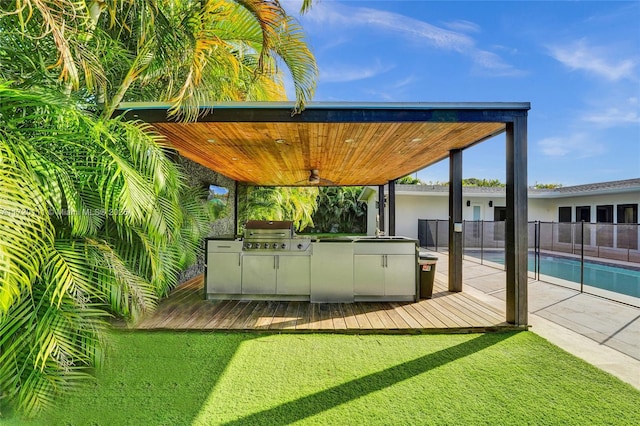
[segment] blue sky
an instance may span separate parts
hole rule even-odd
[[[590,1],[493,1],[354,1],[317,0],[307,15],[298,16],[319,66],[320,75],[314,101],[463,102],[530,101],[528,147],[529,183],[558,183],[571,185],[640,177],[640,2]],[[465,178],[472,177],[505,180],[504,135],[464,151],[463,172]],[[448,181],[448,162],[444,161],[419,172],[417,177],[428,181]],[[297,16],[300,2],[296,0],[280,0],[289,12]]]

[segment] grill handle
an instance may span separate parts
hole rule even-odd
[[[289,234],[284,232],[275,233],[253,232],[249,232],[249,236],[254,237],[254,236],[270,238],[270,237],[274,237],[288,238]]]

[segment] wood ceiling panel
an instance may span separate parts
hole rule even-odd
[[[322,179],[321,185],[379,185],[416,171],[447,157],[450,149],[462,149],[504,130],[506,124],[493,122],[475,123],[394,122],[375,123],[367,122],[339,123],[311,122],[217,122],[180,123],[158,122],[153,124],[183,156],[236,180],[259,185],[307,185],[310,169],[317,169]]]

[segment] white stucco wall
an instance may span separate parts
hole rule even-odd
[[[418,228],[418,219],[448,219],[448,196],[435,196],[429,197],[410,195],[396,194],[396,234],[413,238],[417,238]]]
[[[396,196],[396,235],[417,238],[418,226],[418,219],[432,219],[449,220],[448,193],[411,193],[397,191]],[[572,196],[557,198],[529,198],[528,211],[528,221],[558,222],[558,207],[572,207],[572,220],[575,220],[575,206],[591,206],[591,222],[596,223],[596,205],[614,205],[614,216],[616,216],[615,206],[622,204],[640,204],[640,191],[613,194],[578,196]],[[479,220],[494,221],[494,207],[506,207],[506,198],[497,194],[463,195],[463,220],[469,221],[474,220],[473,214],[474,210],[473,206],[479,206],[481,215]],[[373,192],[368,201],[368,234],[372,236],[375,232],[376,205],[377,192]],[[385,228],[388,232],[389,217],[387,204],[385,211]],[[466,206],[468,200],[471,206]],[[492,207],[488,206],[492,200]]]
[[[375,235],[376,229],[376,224],[377,226],[376,219],[378,214],[377,201],[377,192],[367,200],[367,235]]]

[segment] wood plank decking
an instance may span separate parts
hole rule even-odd
[[[199,276],[175,289],[160,305],[155,313],[143,319],[135,328],[151,330],[198,330],[221,331],[284,332],[382,333],[450,333],[477,332],[522,329],[505,322],[505,312],[489,305],[463,292],[448,293],[446,285],[441,279],[436,279],[433,298],[414,303],[405,302],[377,303],[327,303],[256,301],[209,301],[203,299],[203,277]]]

